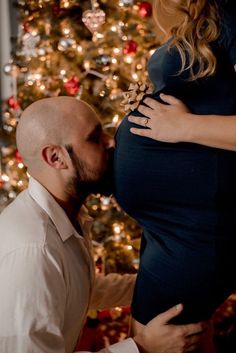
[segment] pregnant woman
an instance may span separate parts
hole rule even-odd
[[[166,43],[159,47],[150,59],[148,66],[150,79],[154,85],[154,91],[139,108],[124,118],[116,134],[116,149],[114,162],[115,178],[115,194],[119,203],[126,212],[139,222],[143,229],[143,235],[140,254],[140,265],[132,305],[132,315],[137,322],[145,324],[156,315],[179,302],[184,303],[184,310],[178,322],[187,323],[210,318],[214,311],[236,289],[236,152],[236,54],[236,13],[234,1],[196,0],[157,0],[156,5],[157,23],[161,26],[158,15],[170,9],[182,15],[182,19],[178,26],[170,27],[170,34]]]

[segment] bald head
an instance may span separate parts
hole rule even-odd
[[[40,165],[41,161],[41,150],[43,146],[47,144],[62,145],[66,144],[74,128],[75,124],[79,120],[84,121],[89,114],[94,112],[88,104],[71,97],[61,96],[62,97],[47,98],[37,101],[25,109],[18,124],[16,133],[17,147],[27,167],[33,169]]]

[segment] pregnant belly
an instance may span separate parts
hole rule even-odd
[[[217,188],[217,153],[213,151],[188,147],[183,147],[179,144],[169,144],[159,143],[148,139],[133,135],[129,133],[129,137],[126,133],[120,137],[117,143],[114,161],[115,189],[115,193],[118,201],[125,211],[133,215],[140,210],[156,208],[159,203],[169,204],[170,203],[198,205],[213,204],[216,196]]]
[[[131,125],[125,117],[118,131],[116,138],[116,149],[114,159],[115,196],[118,202],[125,211],[139,222],[143,228],[153,233],[166,235],[174,233],[177,237],[184,233],[196,232],[197,242],[200,236],[204,242],[207,234],[217,234],[224,237],[226,232],[230,236],[235,233],[234,220],[236,216],[236,153],[205,147],[199,145],[182,143],[176,144],[163,143],[131,134],[129,130]]]

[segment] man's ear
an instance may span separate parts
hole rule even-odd
[[[56,145],[44,145],[41,151],[41,155],[44,161],[45,162],[50,166],[53,168],[58,169],[67,169],[67,167],[68,167],[61,147]]]

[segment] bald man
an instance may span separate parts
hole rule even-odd
[[[5,209],[0,216],[1,245],[0,250],[0,353],[72,353],[85,321],[88,308],[99,309],[130,304],[135,277],[131,275],[122,276],[111,274],[107,276],[95,275],[91,252],[91,242],[89,236],[91,221],[83,205],[86,196],[102,187],[107,179],[109,168],[109,150],[114,147],[114,140],[102,130],[101,124],[94,111],[84,102],[68,97],[59,97],[40,100],[34,103],[24,111],[17,128],[17,146],[31,177],[28,188],[19,195],[14,202]],[[108,353],[135,353],[139,352],[162,353],[179,353],[191,351],[196,345],[198,333],[202,331],[202,325],[198,324],[183,326],[166,325],[168,321],[181,312],[183,306],[179,305],[160,315],[149,323],[140,334],[101,351]]]

